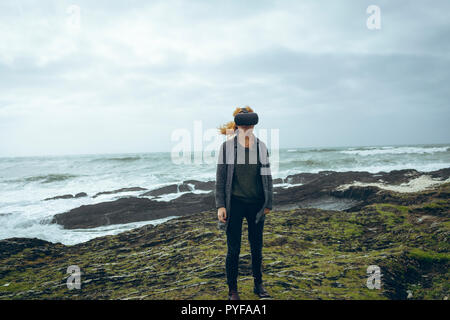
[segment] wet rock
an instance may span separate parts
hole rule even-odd
[[[87,197],[87,193],[83,192],[79,192],[81,193],[77,193],[74,197],[76,198]]]
[[[115,190],[109,191],[100,192],[94,195],[93,198],[95,198],[101,195],[110,194],[114,194],[126,192],[142,191],[147,190],[146,188],[136,187],[132,187],[128,188],[123,188]]]
[[[273,210],[292,210],[300,208],[316,208],[325,210],[356,211],[371,203],[382,202],[390,202],[407,205],[414,202],[413,198],[403,199],[386,190],[382,190],[374,186],[351,186],[340,191],[339,186],[352,183],[356,181],[368,183],[384,181],[393,184],[399,184],[424,174],[414,170],[396,170],[389,172],[372,173],[357,171],[342,172],[324,171],[317,173],[302,173],[288,176],[283,182],[302,185],[288,188],[274,187]],[[76,208],[68,212],[59,214],[54,217],[53,221],[62,225],[66,228],[90,228],[105,225],[158,219],[170,216],[181,216],[203,211],[215,209],[214,192],[197,194],[188,191],[199,190],[214,190],[215,182],[211,181],[204,182],[195,180],[187,180],[180,184],[173,184],[145,192],[140,196],[152,196],[156,197],[170,193],[187,192],[170,201],[158,201],[151,199],[131,197],[114,201]],[[428,174],[435,178],[446,179],[450,176],[450,170],[442,169]],[[130,191],[138,191],[143,188],[135,187],[99,193],[95,195],[115,193]],[[432,196],[445,198],[449,196],[444,191]],[[436,207],[424,208],[428,212],[442,210]]]
[[[168,202],[162,201],[158,201],[145,198],[128,197],[112,201],[89,205],[84,205],[64,213],[55,215],[52,222],[60,224],[67,229],[92,228],[104,225],[119,224],[141,221],[146,221],[164,218],[171,216],[182,216],[203,211],[207,208],[214,207],[214,197],[210,194],[184,194],[178,198]]]
[[[186,180],[179,184],[173,184],[154,189],[144,193],[140,196],[159,196],[172,193],[187,192],[195,190],[210,191],[214,190],[215,185],[215,181],[209,181],[203,182],[205,181],[191,180]]]
[[[140,195],[141,196],[159,196],[167,194],[174,193],[189,191],[192,190],[186,185],[182,184],[178,185],[177,184],[174,184],[170,185],[151,190]]]
[[[81,192],[74,195],[70,194],[61,195],[49,198],[44,199],[43,201],[55,200],[64,199],[69,199],[85,197],[88,195],[84,192]]]
[[[186,180],[182,183],[188,185],[194,185],[192,186],[196,189],[194,190],[201,190],[205,191],[214,190],[215,186],[215,181],[207,181],[207,182],[195,180]]]
[[[44,199],[43,201],[55,200],[62,199],[70,199],[75,197],[71,194],[64,194],[66,195],[62,195],[49,198]]]
[[[26,249],[39,248],[45,248],[49,246],[53,246],[53,244],[47,241],[35,238],[8,238],[10,239],[0,240],[0,260],[16,254]]]

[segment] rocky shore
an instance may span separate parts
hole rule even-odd
[[[275,188],[274,209],[266,218],[263,255],[264,280],[274,299],[448,299],[450,293],[449,280],[450,191],[449,168],[425,173],[412,170],[404,170],[373,174],[361,172],[323,172],[316,174],[301,174],[288,177]],[[226,241],[223,232],[217,229],[216,211],[212,207],[211,193],[194,194],[188,192],[170,202],[161,202],[141,196],[124,198],[96,205],[81,207],[55,217],[55,221],[69,228],[88,228],[93,226],[123,222],[122,215],[135,221],[163,216],[167,211],[180,217],[156,226],[149,225],[116,235],[97,238],[77,245],[67,246],[36,239],[13,238],[0,241],[0,299],[226,299],[225,270]],[[240,264],[239,288],[243,299],[253,299],[250,254],[246,237],[243,237]],[[375,264],[381,268],[381,290],[367,288],[367,267]],[[68,290],[66,283],[68,277],[67,268],[75,264],[81,268],[81,289]],[[291,188],[284,188],[282,183],[302,184]],[[191,181],[185,186],[191,191],[195,181]],[[205,191],[213,185],[209,182],[202,185]],[[244,224],[244,235],[248,227]]]
[[[386,191],[412,192],[424,190],[428,188],[450,180],[450,168],[424,173],[414,170],[402,170],[387,172],[372,173],[359,171],[349,172],[322,171],[318,173],[304,173],[291,175],[283,179],[274,179],[274,210],[284,210],[308,207],[331,210],[357,210],[365,205],[383,200],[387,195]],[[215,208],[214,195],[214,181],[205,182],[193,180],[189,180],[179,184],[173,184],[149,191],[139,187],[127,188],[111,191],[106,191],[95,194],[93,198],[103,194],[118,194],[128,191],[146,191],[137,196],[123,197],[116,200],[90,205],[85,205],[54,216],[53,222],[61,225],[67,229],[92,228],[107,225],[151,220],[174,216],[183,216]],[[178,195],[175,199],[168,201],[158,201],[160,197],[167,194]],[[51,199],[55,200],[65,196],[57,196]],[[196,194],[192,191],[202,191]]]

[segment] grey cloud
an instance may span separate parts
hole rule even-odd
[[[78,35],[66,34],[62,27],[69,2],[29,2],[18,6],[13,2],[1,3],[0,26],[7,26],[0,35],[0,136],[9,138],[0,140],[0,156],[33,154],[171,150],[170,134],[173,129],[181,127],[191,128],[194,120],[204,120],[204,126],[213,128],[230,119],[234,107],[251,104],[261,115],[261,127],[280,128],[281,147],[449,142],[448,121],[450,117],[448,84],[450,79],[449,33],[449,1],[436,1],[432,4],[416,1],[376,1],[382,11],[382,30],[372,31],[365,29],[366,8],[373,1],[244,1],[209,2],[197,1],[80,1],[83,29]],[[6,46],[5,40],[17,39]],[[133,38],[136,32],[145,38]],[[163,122],[170,115],[171,123]],[[28,137],[38,131],[38,137]]]

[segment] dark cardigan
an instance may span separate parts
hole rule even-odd
[[[232,188],[234,170],[237,157],[237,134],[234,137],[223,142],[219,150],[219,154],[217,164],[215,191],[215,200],[216,208],[226,207],[227,217],[226,223],[219,222],[218,227],[226,231],[230,217],[231,192]],[[264,142],[255,136],[258,150],[258,155],[257,159],[260,170],[264,193],[264,204],[258,212],[256,216],[256,223],[265,219],[264,208],[272,209],[273,189],[272,177],[270,168],[269,153]]]

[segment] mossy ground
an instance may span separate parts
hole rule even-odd
[[[373,203],[356,212],[327,211],[316,209],[299,209],[287,211],[273,211],[267,215],[265,223],[263,257],[264,283],[274,299],[407,299],[445,299],[449,293],[449,195],[450,184],[445,184],[431,197],[425,193],[396,196],[404,198],[414,197],[409,206],[390,203]],[[225,274],[226,236],[217,227],[215,210],[172,220],[157,226],[147,226],[112,236],[101,237],[75,246],[52,244],[25,249],[0,260],[0,299],[226,299]],[[242,299],[257,299],[252,292],[251,257],[246,235],[247,227],[244,222],[238,286]],[[81,267],[82,289],[69,290],[66,285],[67,269],[71,264]],[[367,288],[367,268],[371,265],[381,266],[382,278],[380,290]]]

